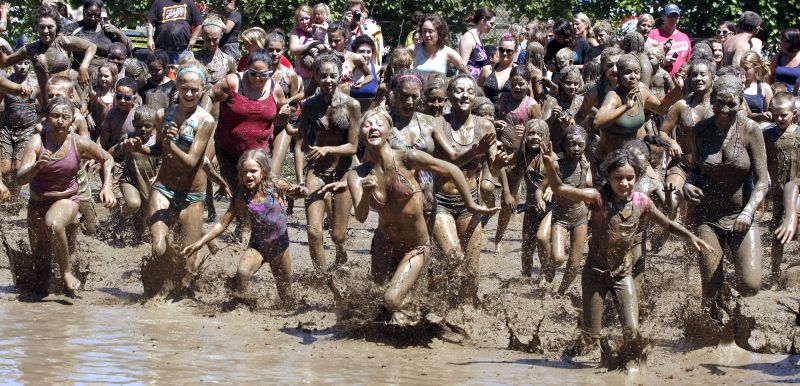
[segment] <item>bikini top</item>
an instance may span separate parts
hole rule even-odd
[[[619,117],[609,126],[603,130],[609,133],[619,135],[630,135],[636,133],[644,124],[646,120],[643,98],[638,98],[635,107],[624,113]],[[627,99],[618,87],[616,91],[620,98],[622,103],[626,103]]]
[[[194,140],[196,128],[201,118],[207,113],[201,106],[197,106],[197,110],[187,119],[183,128],[179,130],[178,136],[174,137],[172,140],[182,151],[186,152],[191,146]],[[171,125],[174,114],[178,107],[178,105],[174,105],[168,109],[167,113],[164,119],[163,129],[165,133]]]
[[[71,59],[71,52],[63,47],[65,37],[62,35],[58,35],[51,45],[46,47],[39,40],[26,46],[27,55],[32,59],[33,68],[38,72],[49,74],[55,74],[63,72],[70,69]]]
[[[387,200],[383,201],[383,202],[375,196],[375,192],[374,191],[370,197],[370,206],[377,210],[383,209],[388,205],[389,201],[399,201],[404,202],[410,200],[419,190],[415,189],[409,180],[401,174],[396,165],[396,160],[393,154],[393,162],[395,171],[395,175],[386,194]]]
[[[502,87],[500,87],[496,75],[496,65],[493,65],[490,75],[487,78],[484,84],[483,89],[486,97],[491,100],[493,104],[497,105],[499,99],[501,94],[505,92],[511,92],[511,86],[508,78]]]

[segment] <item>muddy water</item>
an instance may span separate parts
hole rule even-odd
[[[249,384],[266,382],[285,384],[305,383],[478,384],[626,384],[676,382],[691,384],[734,382],[755,383],[800,382],[800,368],[797,357],[759,355],[732,348],[701,350],[673,356],[668,363],[654,363],[644,375],[632,376],[598,370],[588,364],[541,358],[506,350],[467,348],[435,340],[426,347],[398,348],[370,342],[337,338],[330,333],[304,331],[286,327],[266,326],[253,322],[246,311],[207,317],[173,304],[139,307],[68,305],[55,301],[32,304],[4,301],[0,303],[0,376],[4,384],[94,384],[145,383],[168,384],[225,383]]]

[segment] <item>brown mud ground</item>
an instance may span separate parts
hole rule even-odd
[[[597,347],[585,355],[568,360],[562,356],[577,334],[580,309],[580,276],[565,297],[555,295],[564,268],[560,269],[553,284],[539,283],[520,277],[520,246],[521,216],[514,217],[507,232],[505,254],[494,254],[492,243],[485,242],[481,256],[480,307],[462,306],[448,311],[426,293],[426,277],[416,287],[417,303],[426,316],[419,326],[401,328],[387,325],[380,292],[369,280],[369,247],[377,218],[373,212],[364,225],[351,220],[348,236],[349,261],[334,274],[334,281],[344,297],[337,307],[330,289],[313,271],[308,253],[302,200],[289,220],[296,309],[280,308],[273,278],[266,265],[254,276],[252,288],[259,298],[255,308],[231,304],[226,284],[234,274],[245,244],[233,241],[232,228],[219,239],[220,252],[211,256],[206,248],[200,252],[201,267],[194,298],[173,302],[145,301],[140,273],[141,259],[151,251],[148,242],[135,242],[130,231],[122,231],[108,211],[98,206],[101,230],[94,236],[79,235],[80,270],[85,271],[85,283],[78,300],[50,294],[43,302],[17,303],[6,248],[0,248],[0,291],[2,323],[35,323],[19,331],[36,335],[36,327],[47,328],[49,318],[71,318],[76,309],[94,315],[85,325],[77,324],[76,330],[93,329],[89,324],[117,323],[120,317],[144,330],[162,328],[160,318],[167,324],[181,321],[181,329],[170,330],[172,334],[187,334],[183,343],[177,343],[173,350],[203,351],[191,343],[198,331],[219,330],[204,342],[218,340],[219,347],[244,345],[250,356],[269,351],[271,357],[298,358],[294,365],[309,373],[335,372],[353,367],[364,370],[323,380],[366,381],[427,383],[505,380],[510,383],[531,382],[551,370],[553,374],[539,379],[545,383],[577,382],[617,383],[616,373],[596,369],[602,353]],[[732,295],[729,322],[722,327],[699,316],[700,275],[693,258],[685,257],[682,243],[673,238],[658,252],[648,257],[641,309],[641,332],[650,342],[646,371],[651,380],[696,383],[740,381],[799,382],[800,371],[795,354],[800,345],[798,329],[800,296],[796,290],[774,291],[766,289],[753,298],[739,299]],[[5,216],[1,230],[13,250],[28,242],[24,208],[17,216]],[[620,339],[619,323],[614,310],[607,312],[605,332],[613,342]],[[784,266],[798,260],[797,243],[787,248]],[[484,241],[493,239],[496,217],[484,231]],[[334,249],[326,233],[326,250],[329,262],[333,260]],[[444,366],[479,365],[464,373]],[[764,277],[769,273],[768,248],[764,248]],[[235,372],[218,375],[223,379],[236,379]],[[162,355],[153,344],[150,356]],[[327,363],[316,369],[312,363],[322,360]],[[145,314],[148,322],[133,322],[125,318],[140,320]],[[0,333],[0,354],[3,350],[4,334]],[[220,215],[225,205],[217,203]],[[32,380],[42,381],[50,379],[44,376]],[[269,360],[261,367],[270,368]]]

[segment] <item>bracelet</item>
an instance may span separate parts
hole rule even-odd
[[[748,213],[744,211],[743,211],[739,214],[747,217],[751,220],[753,220],[753,218],[752,214]]]

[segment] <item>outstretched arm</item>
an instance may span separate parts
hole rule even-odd
[[[553,149],[552,143],[548,145],[542,145],[542,159],[547,172],[547,176],[546,181],[550,187],[554,195],[561,196],[574,201],[581,201],[591,205],[596,202],[600,194],[595,188],[578,188],[563,183],[556,169],[556,162],[557,156]]]
[[[672,233],[690,241],[696,250],[703,251],[713,252],[714,250],[711,246],[697,236],[692,233],[678,222],[670,219],[665,215],[651,202],[648,209],[645,213],[647,217],[657,225]]]

